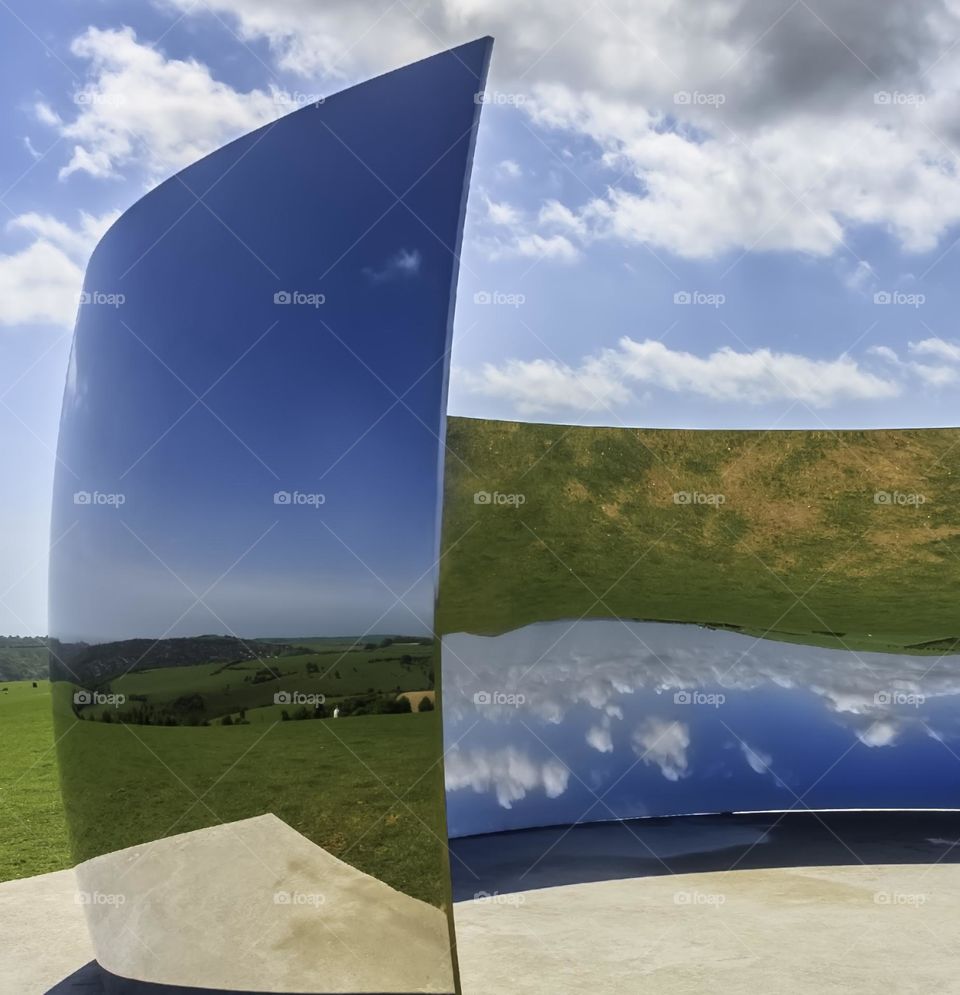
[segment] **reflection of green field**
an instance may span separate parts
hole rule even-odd
[[[0,881],[62,869],[72,865],[58,780],[50,714],[50,691],[47,681],[38,681],[38,689],[27,681],[0,685],[8,691],[0,694],[0,871]]]
[[[271,812],[338,857],[406,893],[438,905],[443,901],[445,856],[442,840],[441,780],[438,766],[439,734],[437,713],[359,717],[206,728],[127,726],[74,720],[66,703],[72,688],[60,685],[57,729],[66,735],[60,752],[77,860],[170,835]]]
[[[443,546],[451,551],[441,561],[439,632],[500,633],[541,619],[614,617],[720,624],[779,639],[854,649],[940,653],[960,651],[960,620],[956,592],[960,576],[960,430],[793,432],[672,431],[572,427],[450,418],[448,424],[446,471]],[[524,495],[521,506],[474,503],[477,491]],[[724,504],[675,504],[677,494],[724,495]],[[876,504],[876,493],[924,496],[923,504]]]
[[[277,692],[320,694],[332,699],[364,693],[372,689],[386,693],[429,688],[431,646],[398,646],[367,651],[342,651],[271,657],[262,661],[246,661],[228,666],[213,663],[182,667],[159,668],[126,674],[109,682],[111,693],[125,695],[128,707],[138,704],[141,698],[157,709],[172,708],[178,699],[196,694],[203,697],[203,717],[212,721],[226,714],[236,714],[242,709],[272,708]],[[265,667],[278,676],[253,684],[250,679]],[[109,706],[84,708],[85,715],[110,711]],[[308,671],[308,665],[315,667],[315,672]],[[287,708],[292,713],[296,706]]]

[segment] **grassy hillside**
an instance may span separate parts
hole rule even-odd
[[[438,631],[500,632],[544,619],[614,616],[723,625],[774,638],[857,649],[940,653],[960,650],[960,430],[805,432],[670,431],[572,427],[451,418],[448,423],[444,519]],[[522,495],[522,503],[475,503],[475,492]]]
[[[48,656],[45,637],[36,637],[0,636],[0,681],[40,680],[48,677]]]
[[[0,754],[4,758],[0,768],[0,881],[72,867],[59,784],[52,728],[50,687],[46,681],[40,681],[35,689],[30,682],[0,683]]]

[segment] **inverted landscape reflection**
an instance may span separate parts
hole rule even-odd
[[[492,638],[458,633],[443,638],[444,725],[448,822],[453,837],[542,826],[708,812],[834,808],[954,808],[960,797],[960,720],[954,698],[960,691],[960,657],[856,652],[773,641],[698,625],[612,620],[542,622]]]

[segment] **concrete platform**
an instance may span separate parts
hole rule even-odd
[[[782,868],[611,880],[504,894],[454,905],[463,995],[486,995],[491,992],[531,995],[560,992],[651,993],[658,995],[710,992],[732,995],[783,992],[799,995],[958,992],[960,953],[960,865],[906,865]]]

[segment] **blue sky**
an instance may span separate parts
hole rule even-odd
[[[107,1],[51,10],[16,2],[0,10],[4,102],[0,109],[0,448],[8,471],[0,484],[0,632],[45,631],[47,523],[59,406],[83,266],[101,231],[145,190],[210,150],[320,95],[486,33],[497,38],[470,199],[460,282],[449,409],[452,414],[614,425],[793,428],[952,425],[960,362],[953,289],[960,215],[955,112],[960,60],[950,41],[960,26],[951,4],[929,0],[914,4],[715,0],[678,8],[619,0],[601,4],[441,0],[418,4],[336,0],[331,3],[173,0],[134,7]]]

